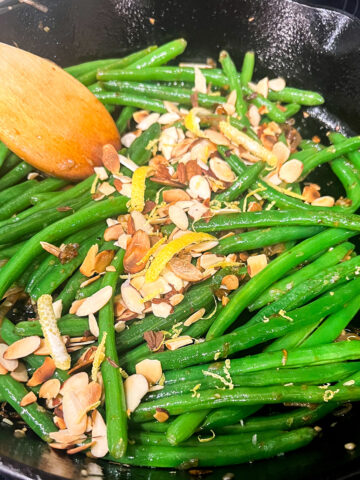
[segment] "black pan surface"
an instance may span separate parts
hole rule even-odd
[[[183,59],[201,62],[207,57],[217,58],[220,49],[227,48],[239,66],[245,50],[255,49],[257,60],[256,76],[260,78],[265,72],[271,76],[285,76],[289,85],[321,91],[327,100],[326,108],[309,109],[310,119],[301,120],[303,134],[319,131],[323,136],[328,128],[338,127],[345,132],[360,132],[360,20],[336,11],[314,8],[286,0],[50,0],[39,0],[31,5],[15,0],[0,0],[0,41],[15,45],[50,59],[64,66],[95,58],[118,56],[153,43],[159,44],[182,35],[190,42]],[[360,407],[355,406],[344,416],[331,416],[321,423],[322,431],[317,439],[307,448],[274,459],[241,466],[217,469],[203,477],[209,480],[222,479],[226,473],[233,472],[234,478],[264,480],[337,479],[360,478]],[[2,423],[0,427],[0,478],[37,479],[80,479],[87,469],[89,479],[163,480],[172,478],[178,480],[193,478],[189,473],[120,467],[102,462],[95,463],[83,457],[68,457],[53,451],[29,433],[25,438],[15,439],[12,428]],[[325,168],[316,174],[316,180],[324,184],[332,180]],[[344,443],[353,442],[359,446],[351,452],[344,449]],[[149,18],[155,18],[155,24],[150,23]]]

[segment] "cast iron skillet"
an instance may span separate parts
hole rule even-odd
[[[51,59],[64,66],[95,58],[118,56],[153,43],[160,44],[173,38],[183,36],[190,43],[184,58],[203,61],[207,56],[217,56],[220,49],[227,48],[239,65],[245,50],[252,49],[256,51],[258,79],[265,72],[274,77],[280,75],[286,77],[290,85],[317,90],[324,94],[327,101],[327,108],[308,109],[312,117],[302,122],[302,132],[309,135],[316,129],[324,134],[327,128],[339,127],[344,132],[360,132],[360,21],[335,11],[313,8],[284,0],[61,0],[37,0],[47,8],[47,12],[14,0],[1,0],[0,5],[0,41],[12,44]],[[207,480],[221,479],[226,472],[233,472],[236,478],[263,480],[304,479],[334,479],[357,478],[360,474],[360,446],[350,453],[344,449],[344,443],[353,442],[360,445],[360,409],[357,405],[344,417],[331,417],[322,422],[323,433],[307,448],[272,460],[215,470],[206,476]],[[34,479],[79,479],[83,468],[87,468],[91,479],[99,478],[99,474],[109,479],[161,480],[171,478],[178,480],[193,478],[186,472],[170,473],[166,471],[120,467],[103,462],[93,463],[83,457],[72,458],[56,453],[30,434],[23,439],[15,439],[12,428],[2,424],[0,430],[0,472],[5,478]],[[327,170],[322,168],[316,175],[316,181],[329,184],[333,180]],[[335,183],[326,187],[339,195],[339,189]],[[149,22],[150,17],[155,19],[154,26]]]

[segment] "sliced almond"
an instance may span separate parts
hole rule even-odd
[[[323,196],[313,200],[311,204],[314,206],[325,207],[330,207],[334,206],[335,202],[335,200],[333,197],[329,196]]]
[[[153,314],[157,317],[163,318],[167,318],[172,312],[172,307],[169,303],[163,302],[159,303],[152,303],[152,310]]]
[[[227,275],[222,279],[221,284],[223,286],[228,290],[236,290],[239,286],[239,279],[234,275]]]
[[[82,390],[88,385],[89,381],[88,374],[85,372],[81,372],[71,376],[71,377],[64,382],[62,386],[60,391],[61,395],[63,395],[68,391],[74,391],[74,392]]]
[[[188,211],[188,215],[194,219],[195,221],[200,219],[207,211],[208,213],[208,207],[199,202],[194,202],[192,206],[190,207]]]
[[[183,280],[190,281],[199,281],[203,279],[203,275],[194,265],[187,261],[183,260],[180,258],[174,257],[168,264],[168,266],[172,272]]]
[[[118,246],[124,250],[125,250],[128,248],[128,244],[131,238],[131,235],[125,234],[125,233],[120,235],[116,243],[117,243],[117,247]],[[130,271],[129,273],[131,273]],[[136,273],[135,271],[134,273]]]
[[[0,362],[1,366],[5,368],[8,371],[14,371],[18,366],[18,361],[16,360],[8,360],[4,358],[4,354],[7,350],[9,348],[8,345],[4,344],[0,344]]]
[[[211,192],[209,184],[205,177],[201,175],[195,175],[190,179],[189,186],[189,191],[190,195],[194,198],[200,198],[204,200],[210,198],[211,196]]]
[[[124,231],[122,225],[118,223],[119,224],[116,224],[107,228],[104,233],[104,240],[107,241],[117,240],[120,235],[124,233]]]
[[[77,310],[76,315],[81,317],[83,316],[87,316],[91,313],[95,313],[108,303],[112,296],[113,290],[111,286],[106,286],[101,289],[89,297],[87,297]]]
[[[250,123],[253,127],[257,127],[260,123],[261,119],[261,116],[258,109],[255,105],[250,105],[247,115],[249,119]]]
[[[87,424],[87,419],[85,414],[84,416],[84,408],[76,393],[72,391],[66,391],[63,397],[62,403],[63,409],[63,415],[65,423],[67,428],[72,434],[77,435],[83,434],[86,430]]]
[[[290,155],[290,151],[289,147],[282,142],[279,142],[275,143],[272,149],[272,153],[276,156],[278,160],[278,164],[282,165],[283,163],[287,161]]]
[[[120,165],[119,156],[114,146],[110,144],[107,144],[103,146],[102,156],[102,160],[103,164],[110,172],[114,174],[118,173],[120,169]]]
[[[124,321],[117,321],[115,324],[114,328],[117,333],[120,333],[125,330],[126,322]]]
[[[57,319],[61,318],[62,314],[63,305],[62,303],[62,299],[56,300],[58,301],[53,302],[53,307],[55,318]]]
[[[145,298],[151,299],[157,297],[161,294],[165,294],[171,291],[171,287],[165,279],[164,277],[159,277],[156,281],[147,283],[143,283],[143,284],[140,290],[141,295]]]
[[[51,351],[45,339],[41,339],[39,348],[34,352],[34,355],[38,355],[42,356],[44,355],[49,356],[51,353]]]
[[[21,399],[20,404],[21,407],[25,407],[37,401],[37,398],[34,392],[29,392]]]
[[[284,163],[281,167],[279,171],[279,178],[287,183],[292,183],[297,181],[301,175],[304,166],[302,162],[296,159],[292,159]]]
[[[130,285],[129,281],[125,281],[121,286],[121,293],[123,301],[128,309],[136,313],[140,314],[144,311],[145,307],[144,303],[142,302],[142,298],[139,292]]]
[[[126,399],[127,411],[132,412],[137,408],[140,403],[142,399],[148,391],[149,385],[148,387],[148,382],[144,376],[139,374],[134,374],[126,378],[124,385]]]
[[[204,129],[204,134],[206,137],[208,139],[213,143],[216,145],[223,145],[227,146],[231,144],[230,143],[229,141],[222,133],[212,129],[206,129],[205,131]]]
[[[106,425],[100,413],[96,409],[92,415],[92,420],[93,424],[92,431],[92,440],[94,443],[91,449],[91,453],[94,457],[98,458],[102,458],[108,453],[107,430]]]
[[[260,94],[267,99],[269,87],[269,81],[267,76],[259,81],[255,87],[255,91]]]
[[[115,191],[116,193],[116,188],[115,188],[107,182],[103,182],[98,188],[97,191],[98,192],[106,196],[112,195]]]
[[[318,185],[314,184],[310,184],[305,186],[303,190],[302,195],[307,202],[311,203],[315,200],[321,197],[320,192],[319,193],[320,188]]]
[[[88,277],[92,276],[95,271],[94,269],[95,265],[96,256],[98,253],[98,246],[99,245],[95,244],[90,247],[90,248],[85,257],[79,269],[82,274]]]
[[[98,338],[99,334],[99,327],[96,319],[94,315],[94,314],[90,313],[88,319],[89,317],[89,330],[92,334],[94,337]]]
[[[156,384],[160,379],[162,375],[162,368],[160,360],[145,359],[135,365],[136,373],[137,374],[143,375],[147,380],[149,384]]]
[[[166,422],[169,418],[170,416],[167,410],[162,408],[158,408],[160,407],[156,408],[156,412],[153,416],[158,422],[162,423]]]
[[[137,128],[140,130],[144,131],[146,130],[152,125],[157,122],[160,117],[160,114],[154,112],[145,117],[142,121],[137,124]]]
[[[165,190],[162,195],[163,195],[163,199],[166,203],[170,203],[182,201],[189,201],[190,197],[184,190],[180,189],[172,189],[168,190]]]
[[[211,267],[215,265],[224,260],[224,258],[215,254],[207,253],[209,254],[205,254],[200,257],[199,262],[200,267],[206,269]]]
[[[30,337],[25,337],[17,341],[12,344],[5,350],[3,354],[3,358],[7,360],[14,360],[25,357],[33,353],[39,348],[40,344],[40,336],[28,336]]]
[[[17,381],[22,383],[26,383],[27,382],[29,378],[25,364],[21,362],[19,362],[19,364],[17,368],[14,371],[10,372],[10,376],[16,380]]]
[[[123,262],[125,270],[130,273],[137,273],[141,271],[146,266],[141,261],[149,250],[150,248],[150,240],[148,235],[142,230],[138,230],[132,237],[126,249]]]
[[[206,310],[204,309],[206,308],[202,308],[188,317],[184,323],[184,326],[189,326],[201,319],[204,315]]]
[[[158,120],[158,123],[162,125],[165,125],[173,123],[180,119],[180,115],[175,112],[170,112],[161,115]],[[122,143],[124,144],[123,140],[123,136],[122,139]]]
[[[189,223],[188,217],[187,216],[183,209],[178,206],[174,205],[169,206],[169,215],[170,219],[179,229],[183,230],[187,230]]]
[[[149,116],[149,112],[146,110],[140,110],[135,112],[134,111],[133,118],[136,123],[139,123]]]
[[[228,164],[223,160],[215,157],[210,160],[209,163],[211,170],[218,179],[223,181],[226,182],[233,182],[235,179],[235,175]]]
[[[78,299],[73,301],[71,306],[69,310],[69,313],[72,314],[76,314],[77,311],[83,303],[84,303],[85,299]]]
[[[60,381],[57,379],[50,379],[42,384],[39,391],[39,398],[51,399],[55,398],[58,394],[60,390]]]
[[[115,255],[115,251],[113,250],[104,250],[96,255],[94,268],[95,272],[99,273],[103,273],[110,264],[112,261]]]
[[[96,174],[99,180],[103,181],[108,179],[108,175],[104,167],[94,167],[95,174]]]
[[[165,129],[164,129],[161,134],[159,142],[159,149],[164,157],[168,160],[171,158],[173,149],[178,140],[178,133],[176,128],[174,127],[170,127]]]
[[[204,76],[199,67],[195,66],[194,69],[194,86],[193,91],[194,91],[205,94],[207,93],[206,80],[205,76]]]
[[[162,273],[162,275],[169,284],[173,286],[176,291],[180,291],[183,289],[184,285],[183,280],[172,272],[169,269],[165,268]]]
[[[49,253],[55,256],[55,257],[59,257],[61,251],[60,248],[50,243],[41,241],[40,243],[42,248]]]
[[[203,242],[196,245],[192,245],[189,249],[191,252],[200,253],[207,251],[217,246],[218,245],[218,241],[206,241],[208,242]]]
[[[139,276],[137,276],[130,279],[130,283],[133,287],[139,291],[141,290],[144,285],[145,281],[145,276],[143,275]],[[146,296],[146,293],[145,295],[142,296]]]
[[[133,132],[129,132],[121,137],[121,142],[124,147],[129,148],[133,142],[137,137]]]
[[[43,364],[39,368],[35,370],[31,378],[27,383],[28,386],[33,387],[40,385],[51,378],[55,372],[56,368],[54,360],[50,357],[45,357]]]
[[[267,266],[267,259],[266,255],[262,254],[258,255],[248,257],[247,262],[247,267],[250,277],[253,277]]]
[[[276,92],[279,91],[283,90],[286,86],[286,83],[284,79],[285,78],[279,77],[274,79],[269,80],[268,85],[270,89]]]
[[[93,447],[96,443],[96,441],[91,441],[93,442],[83,444],[79,446],[69,449],[68,449],[66,453],[70,455],[73,455],[81,452]],[[97,455],[92,455],[95,456]]]
[[[184,336],[180,336],[172,339],[167,340],[165,343],[166,348],[169,350],[175,350],[177,349],[193,343],[193,341],[192,337],[185,335]]]
[[[63,429],[63,430],[56,432],[50,432],[49,437],[59,444],[74,444],[86,439],[85,435],[81,434],[75,434],[71,432],[67,429]],[[51,446],[54,444],[50,444]]]
[[[8,372],[9,371],[0,364],[0,375],[6,375]],[[12,371],[11,374],[13,373]]]
[[[175,306],[181,303],[184,298],[184,295],[179,293],[172,295],[169,299],[169,301],[172,306]]]

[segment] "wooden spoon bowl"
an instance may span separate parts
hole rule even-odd
[[[101,165],[102,147],[106,144],[112,144],[116,149],[120,149],[120,136],[111,115],[89,90],[69,74],[52,62],[15,47],[0,42],[0,139],[22,159],[47,174],[76,181],[93,174],[93,167]]]

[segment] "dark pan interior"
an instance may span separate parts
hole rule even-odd
[[[319,132],[324,135],[327,128],[339,127],[344,132],[360,132],[360,21],[338,12],[313,8],[284,0],[157,0],[39,0],[41,6],[37,8],[14,0],[1,0],[0,5],[0,41],[15,45],[53,60],[63,66],[94,58],[118,56],[153,43],[161,43],[183,35],[190,43],[183,58],[190,60],[203,60],[211,55],[215,59],[222,48],[228,49],[239,66],[245,50],[254,49],[257,57],[256,77],[260,78],[265,72],[271,76],[284,75],[289,85],[321,91],[327,101],[326,108],[309,109],[310,118],[305,121],[299,116],[304,136]],[[204,478],[211,480],[221,479],[226,472],[233,472],[236,478],[264,480],[358,478],[360,472],[360,408],[356,406],[346,416],[330,417],[321,424],[323,430],[318,439],[305,449],[267,461],[215,470]],[[23,439],[15,439],[11,428],[0,425],[0,474],[4,473],[4,478],[79,479],[84,463],[88,465],[90,479],[99,478],[99,474],[108,479],[194,479],[186,472],[171,473],[164,471],[119,467],[101,462],[89,467],[89,461],[83,457],[72,458],[56,453],[29,434]],[[316,173],[316,180],[323,184],[333,181],[326,168]],[[348,452],[343,447],[349,441],[359,445],[354,451]],[[150,17],[155,19],[154,26],[149,22]]]

